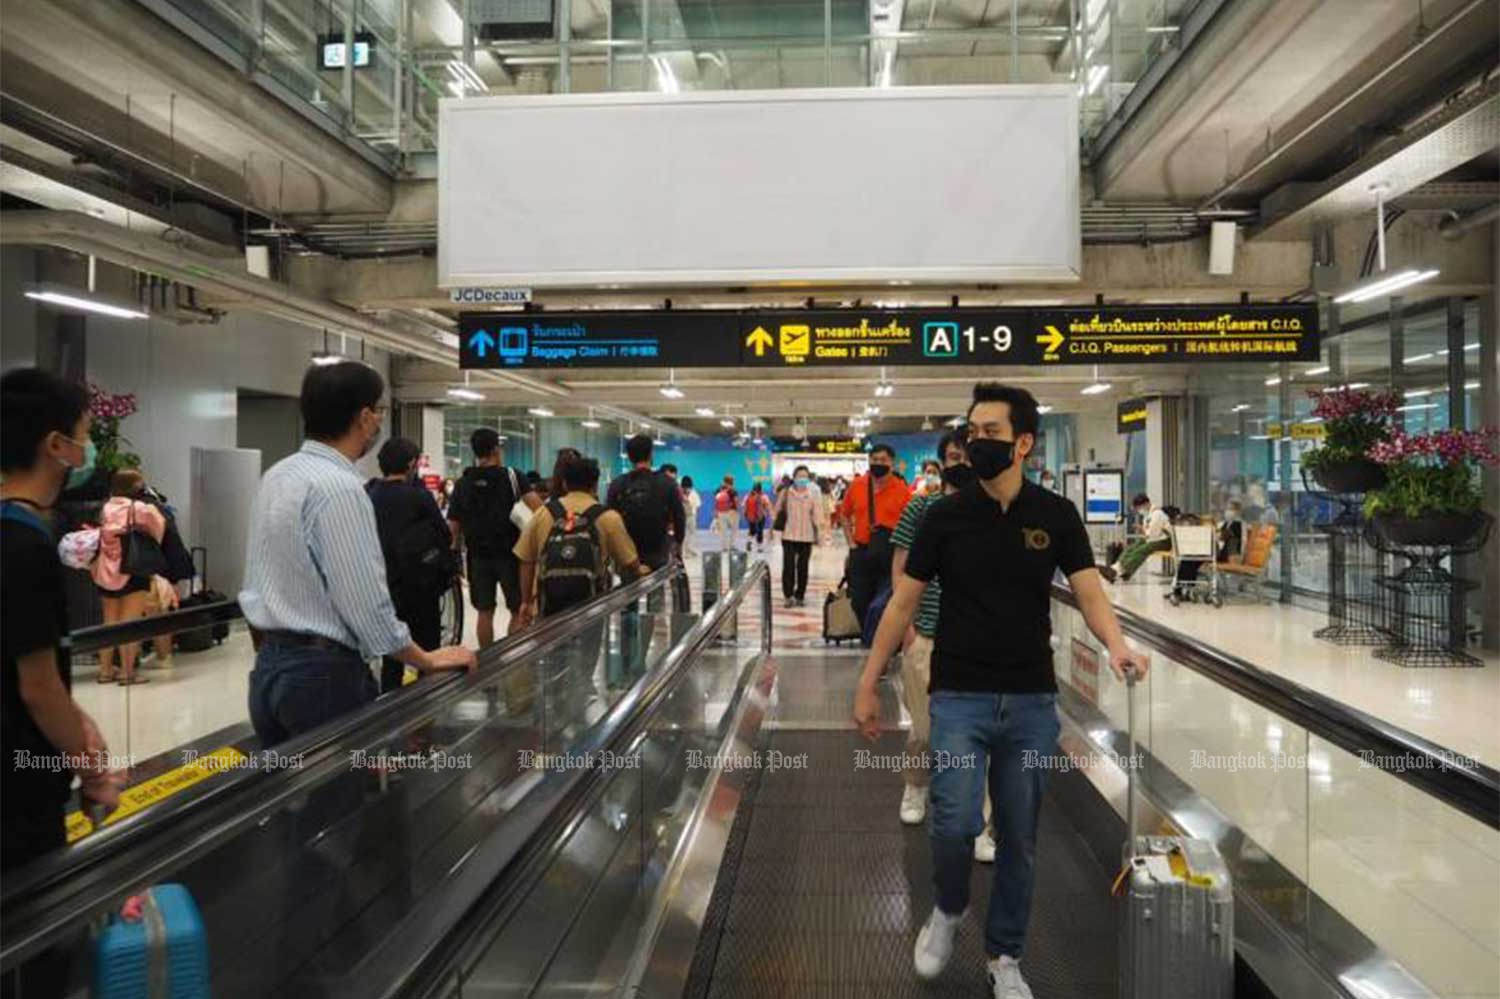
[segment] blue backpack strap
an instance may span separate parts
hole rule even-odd
[[[50,540],[54,537],[51,527],[34,511],[24,504],[13,501],[4,501],[0,506],[0,520],[9,521],[24,524],[40,532]]]

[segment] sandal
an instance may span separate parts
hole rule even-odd
[[[138,672],[130,677],[123,677],[118,680],[119,685],[125,686],[145,684],[151,682],[149,677]]]
[[[100,669],[96,674],[96,683],[101,684],[107,684],[116,683],[118,679],[117,672],[118,671],[107,673]]]

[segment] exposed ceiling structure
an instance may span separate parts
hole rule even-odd
[[[1107,55],[1120,74],[1084,80],[1086,178],[1084,280],[1073,286],[852,288],[563,289],[537,295],[542,308],[739,307],[855,304],[1060,304],[1095,300],[1152,302],[1307,297],[1314,287],[1312,234],[1327,229],[1335,282],[1355,279],[1372,233],[1370,184],[1387,183],[1389,201],[1406,216],[1389,230],[1393,254],[1442,268],[1425,294],[1462,294],[1493,287],[1494,247],[1482,223],[1497,201],[1497,6],[1493,0],[1188,0],[1117,7],[1140,20],[1111,36],[1069,36],[1070,16],[1100,25],[1106,0],[834,0],[826,49],[822,0],[572,0],[566,61],[556,40],[477,41],[466,54],[460,0],[410,0],[408,21],[375,25],[384,37],[405,37],[420,75],[408,74],[411,120],[396,122],[397,78],[366,74],[318,73],[311,58],[319,33],[340,28],[327,13],[294,17],[283,4],[250,5],[277,12],[252,34],[237,3],[166,0],[9,2],[0,36],[0,181],[7,228],[14,209],[83,213],[95,228],[59,237],[56,227],[17,236],[196,281],[210,308],[267,308],[272,296],[288,296],[308,324],[338,321],[411,358],[395,368],[405,398],[451,403],[446,390],[464,383],[452,362],[454,307],[435,281],[436,193],[430,170],[431,115],[437,95],[599,90],[1070,82]],[[862,367],[807,376],[679,369],[684,400],[662,398],[666,370],[542,372],[509,381],[475,380],[490,406],[547,402],[560,412],[612,411],[714,433],[726,413],[829,433],[864,411],[879,371]],[[952,415],[975,377],[1023,380],[1059,411],[1111,406],[1119,396],[1169,388],[1171,375],[1120,366],[1101,372],[1116,388],[1105,396],[1081,397],[1092,371],[893,369],[876,426],[911,428]],[[1208,275],[1205,228],[1220,218],[1240,222],[1246,234],[1232,277]],[[246,244],[269,248],[272,278],[241,281]],[[184,268],[179,249],[213,265],[212,279]],[[1174,50],[1178,31],[1192,19],[1192,41]],[[1146,73],[1153,57],[1170,72]]]

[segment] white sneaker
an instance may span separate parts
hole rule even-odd
[[[1017,959],[1007,956],[1002,956],[988,961],[988,976],[992,991],[993,999],[1035,999],[1032,992],[1022,976]]]
[[[963,914],[949,916],[935,906],[928,920],[919,934],[914,951],[914,964],[917,977],[930,980],[937,977],[943,970],[952,955],[957,929],[963,918]]]
[[[927,809],[927,787],[905,784],[899,812],[900,820],[904,825],[919,825],[924,821]]]
[[[974,857],[976,861],[987,864],[995,862],[997,846],[990,829],[986,828],[981,833],[974,841]]]

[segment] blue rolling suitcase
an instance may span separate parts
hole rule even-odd
[[[95,942],[93,999],[207,999],[210,995],[207,941],[204,926],[196,904],[184,885],[162,884],[151,888],[126,904],[122,914],[114,914]]]

